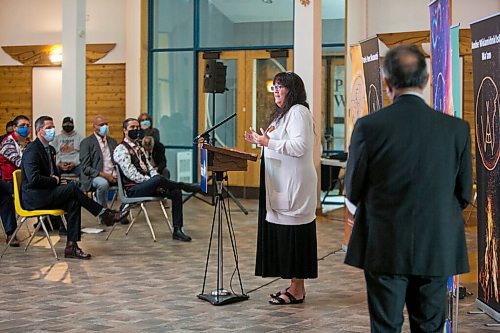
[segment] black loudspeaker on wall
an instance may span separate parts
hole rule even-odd
[[[226,89],[226,73],[227,67],[221,62],[214,60],[207,60],[205,65],[204,84],[204,92],[209,93],[224,93]]]

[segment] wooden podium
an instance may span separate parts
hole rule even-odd
[[[222,172],[231,171],[247,171],[247,161],[257,161],[257,155],[231,149],[217,147],[204,143],[201,148],[208,150],[208,171]]]
[[[257,155],[226,148],[217,147],[204,143],[201,148],[207,150],[207,156],[206,161],[201,161],[202,178],[204,171],[206,180],[206,172],[212,171],[212,178],[216,186],[216,192],[213,218],[207,255],[203,286],[198,298],[209,302],[214,305],[223,305],[246,300],[250,297],[244,293],[244,292],[238,265],[236,241],[231,219],[226,208],[223,196],[223,181],[228,178],[223,174],[228,171],[247,171],[247,161],[257,161]],[[232,246],[235,263],[241,290],[241,294],[236,294],[224,289],[223,274],[223,216],[225,216],[228,230]],[[216,289],[209,293],[205,293],[205,289],[208,267],[215,224],[217,219],[217,237],[218,241],[217,258],[217,276]]]

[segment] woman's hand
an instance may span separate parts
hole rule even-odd
[[[260,146],[264,146],[267,147],[269,142],[269,137],[263,129],[261,127],[260,130],[261,134],[258,134],[251,126],[249,129],[250,133],[245,131],[244,136],[245,140],[251,143],[256,144]]]

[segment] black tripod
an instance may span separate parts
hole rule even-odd
[[[215,181],[216,188],[215,203],[208,250],[202,290],[198,298],[209,302],[213,305],[223,305],[243,301],[249,299],[249,296],[244,293],[241,277],[238,264],[238,256],[234,231],[230,215],[227,211],[223,196],[223,181],[227,178],[222,171],[214,171],[212,176]],[[224,270],[223,245],[223,213],[224,213],[232,247],[235,264],[235,269],[238,276],[239,283],[241,290],[241,294],[232,293],[224,288],[224,279],[223,274]],[[205,293],[206,280],[214,230],[216,219],[217,221],[217,236],[218,240],[217,253],[217,276],[216,289],[209,293]]]

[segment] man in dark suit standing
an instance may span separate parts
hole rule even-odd
[[[95,200],[104,207],[108,207],[108,193],[110,185],[116,185],[117,181],[117,177],[112,157],[117,144],[116,140],[108,135],[109,127],[107,120],[103,116],[99,115],[93,119],[93,126],[94,132],[80,142],[80,163],[82,171],[80,175],[81,184],[84,191],[95,191]]]
[[[403,322],[403,309],[406,302],[412,332],[442,332],[445,319],[446,289],[448,276],[463,273],[469,270],[462,211],[470,201],[472,186],[470,143],[470,132],[466,122],[431,109],[423,100],[422,93],[428,79],[425,58],[415,46],[400,46],[388,51],[384,63],[384,78],[393,104],[358,120],[352,135],[345,179],[347,198],[357,206],[354,225],[345,261],[349,265],[364,269],[372,332],[400,332]]]
[[[91,255],[80,249],[77,243],[80,239],[81,233],[81,206],[95,216],[100,216],[107,225],[111,225],[127,216],[128,212],[116,212],[103,207],[86,196],[75,183],[61,179],[55,162],[56,150],[48,144],[55,138],[55,129],[52,117],[42,116],[35,121],[36,139],[26,149],[23,154],[21,166],[22,174],[22,183],[21,194],[23,207],[30,210],[45,209],[64,209],[68,224],[65,258],[90,259]]]

